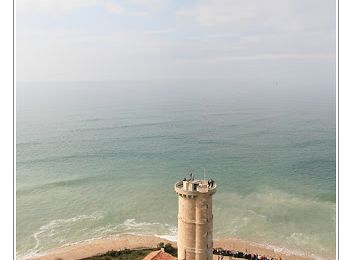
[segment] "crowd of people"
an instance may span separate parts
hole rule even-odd
[[[216,248],[212,250],[214,255],[218,255],[218,260],[223,260],[225,256],[228,256],[230,260],[231,258],[231,257],[247,259],[252,260],[281,260],[281,256],[277,258],[273,257],[264,256],[256,254],[251,254],[246,252],[242,252],[230,250],[227,250]]]

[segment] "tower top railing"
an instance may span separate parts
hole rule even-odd
[[[184,179],[185,180],[178,181],[175,185],[175,192],[181,195],[191,196],[195,196],[200,193],[208,193],[211,195],[215,193],[216,191],[216,184],[214,180],[196,180],[192,179],[188,180]]]

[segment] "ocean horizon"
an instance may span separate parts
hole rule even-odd
[[[55,248],[105,236],[124,234],[153,235],[175,240],[177,233],[177,197],[173,185],[193,171],[197,178],[213,178],[217,184],[217,193],[213,196],[214,238],[234,237],[301,254],[313,255],[320,259],[336,256],[336,127],[335,86],[309,83],[299,86],[282,82],[188,81],[166,81],[21,82],[17,83],[16,118],[16,252],[19,259]]]

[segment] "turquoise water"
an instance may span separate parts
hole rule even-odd
[[[21,257],[42,252],[49,249],[93,238],[122,233],[159,235],[174,239],[177,233],[177,197],[173,190],[173,184],[192,170],[202,179],[204,168],[208,177],[216,180],[218,187],[214,200],[214,237],[236,237],[292,251],[323,256],[335,255],[335,216],[336,212],[335,171],[335,95],[333,86],[276,86],[272,84],[256,84],[214,81],[207,82],[195,81],[147,81],[143,82],[75,82],[17,83],[17,134],[16,215],[17,255]]]

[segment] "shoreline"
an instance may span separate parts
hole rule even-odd
[[[161,237],[148,235],[141,235],[124,234],[120,235],[115,235],[83,241],[53,249],[31,256],[21,258],[17,257],[15,259],[38,260],[61,259],[78,259],[104,253],[110,250],[121,250],[127,248],[131,249],[146,248],[155,248],[159,242],[170,243],[174,246],[176,246],[176,242]],[[291,252],[285,248],[281,248],[269,245],[264,245],[256,242],[246,241],[236,238],[214,238],[214,248],[220,248],[245,252],[252,253],[274,257],[281,257],[281,259],[294,260],[303,260],[322,259],[333,260],[335,257],[326,256],[322,257],[307,253],[299,253]],[[215,255],[212,259],[217,259]]]

